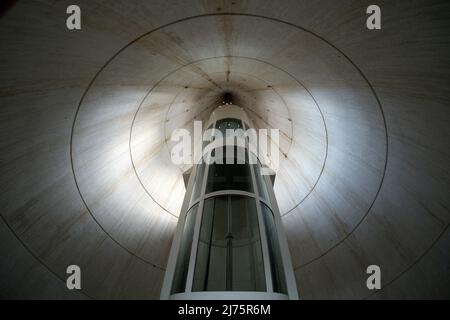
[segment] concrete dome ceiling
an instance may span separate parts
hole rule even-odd
[[[281,159],[274,185],[302,298],[449,298],[449,199],[448,148],[449,58],[449,20],[450,4],[437,2],[434,7],[423,1],[392,4],[383,1],[383,30],[372,32],[365,28],[367,2],[295,1],[276,4],[272,1],[193,1],[189,3],[170,1],[139,1],[131,7],[126,1],[109,2],[81,1],[83,30],[69,33],[65,27],[65,9],[69,3],[18,2],[0,19],[2,44],[0,87],[2,104],[1,219],[1,297],[83,298],[158,298],[171,243],[185,191],[182,174],[187,168],[171,163],[172,131],[181,127],[193,131],[193,120],[207,120],[225,92],[231,92],[239,105],[244,107],[257,128],[280,128],[279,154]],[[83,271],[83,289],[75,293],[65,289],[66,266],[77,263]],[[383,290],[371,293],[366,287],[366,267],[372,263],[381,266]],[[420,14],[422,25],[413,23]]]

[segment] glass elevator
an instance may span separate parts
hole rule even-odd
[[[171,251],[161,294],[161,299],[298,299],[296,284],[286,240],[283,234],[280,217],[273,190],[271,177],[262,173],[262,165],[254,149],[250,148],[245,132],[252,127],[251,122],[244,110],[238,106],[227,103],[214,111],[207,125],[206,140],[203,144],[203,156],[191,171],[186,193]]]

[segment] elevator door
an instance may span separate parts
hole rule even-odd
[[[199,239],[193,285],[192,291],[266,291],[260,232],[256,209],[255,198],[243,196],[219,196],[209,198],[205,200]]]

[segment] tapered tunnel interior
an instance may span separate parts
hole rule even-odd
[[[1,110],[0,219],[0,293],[1,297],[50,298],[159,298],[167,260],[185,192],[183,173],[190,168],[172,163],[172,131],[183,127],[193,133],[194,120],[205,121],[228,93],[243,107],[258,129],[280,129],[280,138],[277,147],[281,164],[276,169],[274,188],[290,250],[301,299],[330,298],[450,298],[449,174],[448,170],[449,62],[450,4],[445,1],[378,1],[383,13],[383,30],[368,30],[365,26],[367,1],[133,1],[77,1],[82,11],[82,30],[70,32],[65,26],[67,1],[16,1],[0,18],[1,59],[0,90]],[[78,264],[82,271],[82,290],[70,291],[66,288],[66,266]],[[382,269],[382,290],[371,291],[366,288],[366,268],[373,263]]]

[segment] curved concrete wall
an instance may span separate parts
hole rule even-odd
[[[258,128],[280,128],[279,154],[281,159],[275,182],[275,190],[287,234],[301,298],[449,298],[449,174],[448,170],[449,62],[449,3],[442,1],[377,2],[382,9],[382,31],[369,31],[365,26],[367,1],[172,1],[136,1],[135,6],[126,1],[78,1],[82,14],[82,31],[68,31],[65,26],[67,1],[18,1],[1,18],[0,40],[2,44],[0,85],[1,103],[1,240],[0,296],[22,298],[158,298],[171,242],[185,190],[181,173],[188,168],[175,166],[169,159],[174,144],[169,139],[174,128],[193,129],[193,120],[206,120],[224,92],[230,90]],[[65,288],[66,266],[77,263],[82,269],[82,291],[70,291]],[[366,287],[366,267],[372,263],[382,267],[382,291],[369,291]]]

